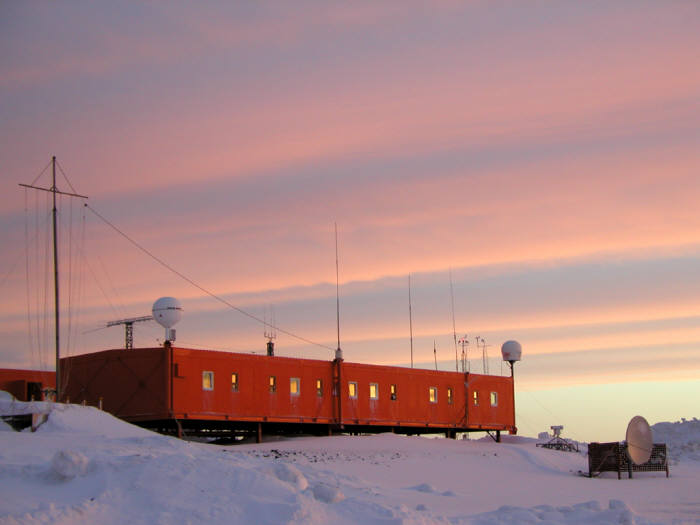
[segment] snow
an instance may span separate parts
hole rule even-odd
[[[588,468],[586,455],[536,448],[537,439],[506,436],[500,444],[491,439],[453,440],[391,435],[305,437],[223,447],[179,440],[142,430],[91,407],[20,402],[0,397],[0,415],[25,411],[50,412],[48,419],[36,432],[0,431],[0,524],[217,524],[221,523],[388,524],[460,524],[481,525],[523,523],[552,524],[700,524],[700,446],[700,421],[659,423],[653,426],[655,443],[667,441],[676,458],[668,480],[663,473],[639,473],[631,480],[618,480],[616,474],[605,473],[593,480],[578,474]]]
[[[700,431],[700,420],[694,418],[689,421],[684,419],[680,422],[664,422],[658,423],[652,426],[652,433],[654,442],[661,443],[667,443],[669,454],[674,463],[680,460],[686,461],[691,460],[700,461]]]

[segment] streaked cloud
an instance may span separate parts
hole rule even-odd
[[[411,1],[400,6],[371,4],[221,4],[117,5],[102,3],[2,4],[0,12],[0,132],[0,156],[3,160],[0,199],[0,332],[0,363],[33,365],[50,344],[45,333],[28,349],[25,268],[31,267],[29,311],[47,311],[42,290],[47,271],[36,251],[46,253],[46,196],[26,196],[15,184],[31,182],[54,154],[78,191],[90,196],[90,206],[148,250],[196,283],[260,317],[273,304],[279,325],[326,346],[335,346],[335,269],[333,223],[337,221],[340,241],[341,332],[347,359],[406,365],[408,342],[407,273],[413,274],[415,359],[431,367],[433,342],[438,346],[440,366],[453,367],[449,275],[452,271],[457,330],[487,338],[494,359],[501,341],[517,337],[526,349],[520,379],[523,390],[579,385],[648,383],[659,373],[680,382],[698,373],[691,356],[699,343],[700,293],[700,215],[695,212],[700,194],[699,7],[693,3],[643,4],[622,1],[601,5],[566,2],[551,6]],[[123,333],[101,328],[108,319],[146,314],[156,296],[177,295],[187,310],[178,332],[183,344],[241,351],[262,347],[262,328],[173,275],[87,211],[63,202],[60,209],[63,227],[74,223],[74,250],[85,212],[84,256],[63,252],[65,267],[81,268],[80,319],[70,330],[74,352],[121,345]],[[279,352],[327,359],[328,350],[279,335]],[[163,336],[157,326],[144,325],[137,328],[137,341],[148,346]]]

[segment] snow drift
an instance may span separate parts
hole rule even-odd
[[[577,474],[587,468],[586,455],[538,449],[532,439],[510,438],[500,445],[489,439],[460,441],[391,435],[287,439],[270,443],[223,447],[187,442],[155,434],[123,422],[93,408],[69,405],[52,406],[48,420],[37,432],[0,432],[0,524],[67,523],[75,524],[232,523],[356,523],[371,524],[434,523],[468,524],[535,523],[541,524],[700,523],[700,464],[695,456],[700,438],[697,420],[654,425],[655,441],[666,435],[672,449],[681,451],[670,478],[652,473],[619,482],[615,475],[589,479]],[[2,400],[0,410],[9,410],[6,400]]]

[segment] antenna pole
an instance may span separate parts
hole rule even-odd
[[[413,341],[412,320],[412,316],[411,293],[411,276],[409,272],[408,277],[408,288],[409,310],[409,320],[410,342],[410,354],[411,368],[413,368]]]
[[[338,246],[338,240],[337,223],[338,222],[334,223],[335,231],[335,244],[336,266],[336,291],[337,323],[337,344],[336,357],[341,357],[342,353],[340,345],[340,324],[339,291],[339,269]]]
[[[436,347],[436,343],[434,339],[434,355],[435,369],[437,372],[438,368],[437,364]]]
[[[60,324],[59,291],[59,269],[58,246],[57,217],[56,194],[87,199],[87,196],[74,193],[63,192],[58,190],[56,182],[56,157],[52,156],[51,164],[52,166],[52,187],[46,188],[20,183],[20,186],[37,190],[51,192],[53,205],[52,210],[53,246],[54,279],[55,311],[55,349],[56,359],[55,368],[56,400],[60,402],[61,396],[60,352]]]
[[[455,315],[454,298],[453,287],[452,272],[450,267],[449,273],[450,283],[451,306],[452,312],[453,335],[455,352],[455,370],[457,371],[459,370],[458,363],[458,352],[456,332],[455,321]]]
[[[57,236],[57,218],[56,195],[57,190],[56,183],[56,157],[52,156],[52,185],[51,189],[53,200],[52,216],[53,236],[53,251],[54,273],[55,307],[55,371],[56,393],[56,400],[60,402],[61,396],[60,352],[59,293],[59,278],[58,259]]]

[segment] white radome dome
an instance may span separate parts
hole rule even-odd
[[[519,342],[512,340],[510,340],[505,342],[502,346],[501,350],[504,361],[513,362],[521,360],[522,348]]]
[[[153,303],[152,312],[154,320],[167,329],[169,329],[181,320],[182,314],[182,307],[180,302],[176,298],[170,297],[161,297]]]

